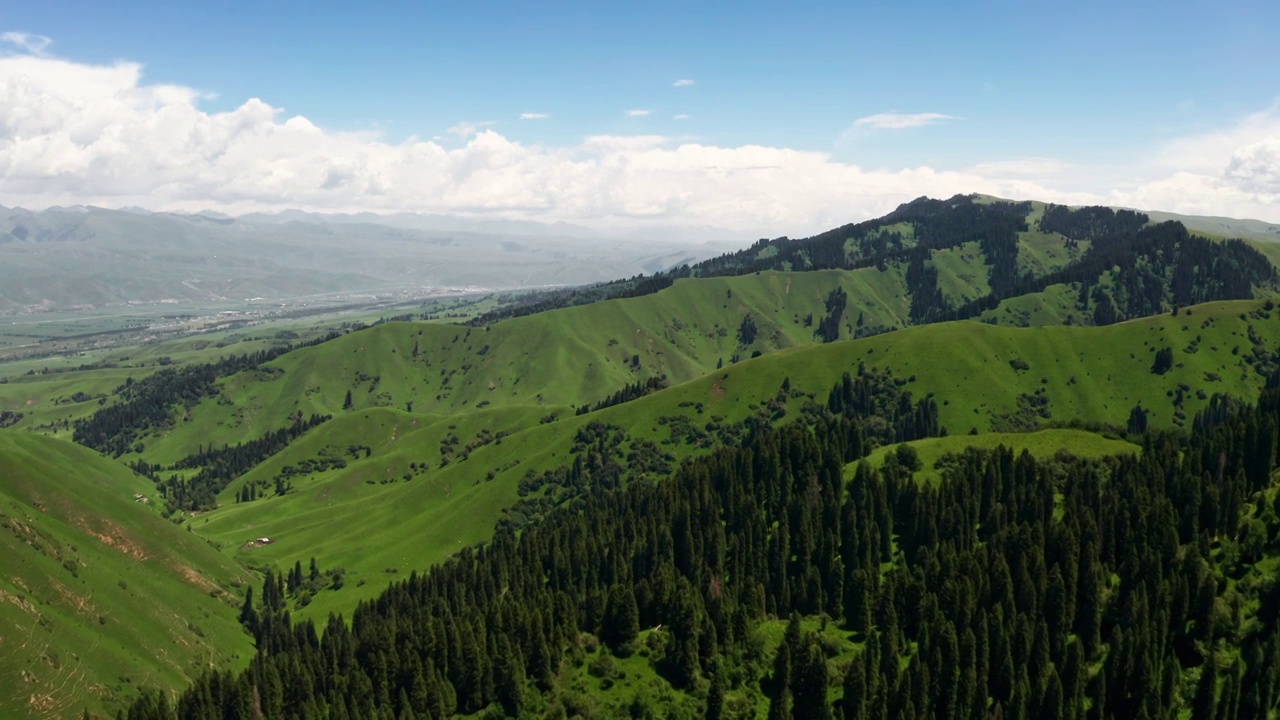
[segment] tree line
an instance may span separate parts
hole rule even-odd
[[[76,420],[73,427],[73,441],[116,458],[130,452],[141,452],[141,436],[154,429],[173,425],[175,407],[182,405],[190,407],[217,393],[216,381],[244,370],[258,367],[296,349],[318,345],[341,336],[342,332],[335,331],[310,341],[221,358],[216,362],[191,364],[178,368],[165,368],[139,380],[129,378],[112,392],[115,401],[85,418]]]
[[[1110,718],[1202,717],[1228,720],[1268,716],[1280,699],[1280,584],[1255,564],[1280,548],[1280,500],[1273,480],[1280,429],[1280,391],[1272,387],[1253,405],[1193,435],[1147,434],[1141,454],[1095,462],[970,449],[950,464],[943,483],[920,483],[892,457],[879,471],[862,462],[850,481],[843,476],[858,420],[828,414],[813,424],[758,429],[747,443],[687,462],[669,479],[590,491],[517,533],[511,528],[358,606],[349,624],[333,615],[322,628],[292,620],[280,605],[257,609],[257,654],[244,672],[218,671],[203,676],[173,704],[162,694],[148,694],[120,716],[129,720],[181,717],[442,718],[459,713],[564,716],[590,708],[592,700],[557,687],[560,669],[584,661],[583,633],[601,638],[613,654],[627,655],[644,636],[659,674],[702,705],[708,717],[749,716],[758,697],[777,718],[969,717]],[[861,650],[838,662],[818,633],[802,633],[794,620],[777,652],[767,657],[755,628],[767,618],[829,617]]]
[[[332,416],[315,414],[305,419],[299,411],[290,425],[267,433],[256,439],[233,445],[201,447],[194,453],[167,467],[152,465],[141,459],[131,465],[134,470],[152,479],[166,502],[166,512],[206,510],[216,508],[216,496],[234,480],[284,448],[304,433],[328,420]],[[199,469],[191,478],[183,478],[175,472],[186,469]],[[161,476],[162,471],[172,473],[166,478]]]

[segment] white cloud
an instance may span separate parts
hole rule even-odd
[[[892,129],[901,129],[925,126],[941,122],[958,119],[956,116],[938,113],[925,113],[905,114],[893,112],[888,112],[868,116],[857,119],[852,126],[856,128]]]
[[[1080,204],[1101,202],[1143,208],[1280,220],[1280,113],[1274,108],[1202,137],[1184,138],[1160,149],[1146,166],[1127,169],[1119,181],[1094,178],[1074,192],[1064,191],[1059,172],[1084,178],[1092,169],[1036,158],[984,163],[960,172],[925,167],[868,170],[824,153],[754,145],[719,147],[696,140],[650,135],[592,136],[571,147],[528,146],[507,138],[485,123],[462,122],[447,134],[465,141],[449,148],[440,137],[390,142],[374,134],[330,131],[254,97],[223,113],[203,110],[201,93],[191,88],[146,83],[138,64],[89,65],[29,55],[0,56],[0,205],[34,207],[80,204],[120,207],[138,205],[159,210],[281,210],[463,213],[582,222],[599,226],[649,222],[730,227],[750,237],[779,234],[798,236],[887,212],[899,203],[923,195],[941,197],[970,192]],[[1189,152],[1187,164],[1170,166],[1179,151]]]
[[[626,115],[630,117],[642,117],[647,116],[651,114],[651,110],[645,109],[631,109],[626,112]]]
[[[496,121],[484,121],[478,122],[462,121],[446,130],[449,134],[460,138],[465,139],[477,134],[484,128],[496,125]]]
[[[0,43],[13,45],[25,52],[38,56],[44,55],[46,49],[52,44],[52,40],[46,36],[22,32],[9,31],[0,33]]]
[[[690,79],[680,79],[673,82],[673,87],[688,87],[692,86],[696,84],[694,80]]]
[[[1176,139],[1163,145],[1156,155],[1156,161],[1160,167],[1213,174],[1220,172],[1236,151],[1242,147],[1280,137],[1280,100],[1264,110],[1247,115],[1229,126],[1211,131]]]
[[[673,120],[682,121],[690,119],[690,115],[682,113],[681,114],[677,114],[672,117]]]
[[[1280,194],[1280,136],[1272,136],[1258,142],[1237,149],[1233,153],[1224,173],[1227,179],[1236,183],[1241,189],[1252,192]]]
[[[521,120],[540,120],[549,118],[549,115],[545,113],[529,112],[524,112],[519,116]]]

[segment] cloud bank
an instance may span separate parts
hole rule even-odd
[[[365,211],[481,214],[615,226],[681,223],[731,228],[752,236],[805,234],[886,212],[907,199],[972,192],[1075,203],[1099,202],[1180,212],[1245,216],[1280,221],[1280,112],[1274,107],[1215,134],[1173,142],[1134,175],[1145,177],[1125,187],[1090,187],[1086,193],[1055,190],[1055,172],[1069,166],[1053,159],[996,159],[967,169],[947,170],[925,167],[871,170],[833,159],[828,153],[755,145],[723,147],[656,136],[592,136],[571,147],[540,147],[513,141],[484,122],[461,122],[449,131],[451,139],[388,141],[374,134],[327,130],[254,97],[227,112],[204,111],[197,89],[145,82],[138,64],[89,65],[29,53],[0,57],[0,205],[34,207],[77,204],[176,210],[217,209],[232,213],[290,208],[337,212]],[[889,128],[932,122],[916,116],[878,116],[865,124]]]

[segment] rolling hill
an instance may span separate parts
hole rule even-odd
[[[260,570],[292,578],[286,605],[297,617],[318,620],[380,596],[393,583],[508,531],[534,527],[557,508],[606,490],[667,477],[685,460],[752,443],[761,428],[853,416],[849,399],[864,391],[873,400],[859,410],[861,452],[909,438],[926,465],[921,478],[937,478],[936,459],[970,446],[1026,448],[1044,459],[1063,447],[1085,458],[1130,452],[1143,429],[1188,431],[1196,414],[1225,397],[1251,403],[1280,370],[1276,268],[1252,245],[1203,239],[1143,215],[959,197],[906,204],[890,216],[804,240],[763,241],[744,251],[646,278],[507,300],[506,309],[468,325],[389,321],[286,352],[266,339],[250,345],[260,356],[215,357],[216,347],[165,355],[168,344],[136,352],[137,363],[10,378],[1,387],[0,469],[18,471],[0,488],[18,559],[0,611],[31,636],[43,617],[71,629],[44,645],[25,644],[11,668],[32,691],[0,702],[53,712],[129,695],[139,686],[177,687],[204,662],[227,668],[245,656],[248,639],[235,618],[247,582],[256,586]],[[68,436],[120,456],[112,461],[65,441]],[[100,634],[105,640],[90,653],[78,639]],[[138,652],[141,643],[167,648],[156,658]],[[904,439],[901,421],[910,415],[920,422]],[[83,611],[88,600],[119,615]],[[159,614],[164,603],[192,612]]]
[[[1280,363],[1280,324],[1266,300],[1216,303],[1106,327],[1009,328],[974,322],[945,323],[837,343],[796,347],[745,360],[629,402],[577,416],[567,409],[518,403],[438,416],[395,408],[333,409],[337,415],[227,486],[219,496],[220,509],[191,520],[197,530],[248,563],[271,562],[284,569],[315,556],[322,568],[343,567],[348,578],[342,591],[319,592],[301,615],[315,617],[350,607],[404,573],[442,560],[460,548],[484,541],[522,498],[521,485],[528,477],[570,464],[583,455],[579,436],[594,423],[620,429],[619,453],[624,457],[656,453],[665,467],[726,442],[725,430],[748,422],[779,399],[779,388],[788,385],[778,423],[804,417],[807,404],[825,406],[832,387],[861,365],[891,372],[916,399],[933,396],[949,448],[961,447],[968,432],[1022,432],[1071,423],[1124,429],[1139,406],[1151,428],[1186,428],[1216,393],[1250,402]],[[382,326],[315,348],[345,359],[363,336],[413,338],[415,324]],[[1094,445],[1122,452],[1129,444],[1100,442],[1090,433],[1060,435],[1068,447],[1080,441],[1080,455],[1095,456]],[[1152,373],[1156,354],[1168,347],[1172,365],[1162,374]],[[238,495],[251,483],[263,489],[260,499],[237,503]],[[279,539],[268,547],[247,547],[245,543],[262,534]],[[275,495],[275,480],[283,475],[292,486],[284,495]],[[290,369],[273,382],[285,383]],[[325,459],[343,458],[342,467]],[[980,434],[979,446],[992,444]]]
[[[206,540],[159,517],[154,485],[123,466],[66,441],[26,432],[0,431],[0,632],[0,705],[6,717],[59,718],[78,716],[84,708],[116,710],[145,688],[180,689],[206,668],[242,666],[253,646],[236,619],[243,587],[254,579],[251,573],[210,546]]]

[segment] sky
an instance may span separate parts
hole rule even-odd
[[[1156,3],[991,1],[865,3],[521,2],[151,2],[0,2],[0,205],[34,208],[76,204],[173,210],[445,213],[574,222],[598,227],[711,226],[765,235],[801,235],[878,215],[911,198],[981,192],[1014,198],[1280,220],[1280,4],[1269,0],[1170,1]]]

